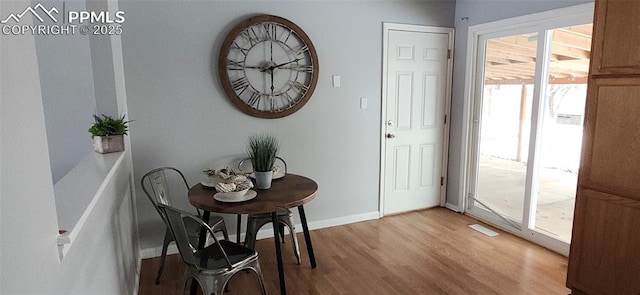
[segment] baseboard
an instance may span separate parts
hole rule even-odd
[[[461,211],[458,205],[454,205],[450,203],[447,202],[445,205],[445,207],[453,211],[460,213],[462,213],[462,209]]]
[[[316,221],[308,223],[309,231],[313,230],[332,227],[337,226],[354,223],[371,220],[379,219],[379,211],[365,213],[330,219]],[[257,240],[273,237],[273,227],[269,224],[261,228],[256,236]],[[302,226],[300,223],[296,223],[295,226],[298,233],[302,233]]]
[[[371,212],[353,215],[335,218],[309,222],[308,224],[309,230],[313,230],[343,225],[365,221],[379,219],[380,217],[379,211]],[[151,258],[160,256],[162,252],[162,245],[159,246],[141,249],[140,254],[141,259]],[[273,237],[273,230],[271,225],[266,225],[260,229],[256,237],[258,240]],[[173,243],[168,246],[167,253],[169,255],[178,253],[177,248],[174,243]],[[295,226],[297,232],[302,233],[302,225],[296,222]],[[232,241],[236,240],[236,234],[231,234],[228,238]]]

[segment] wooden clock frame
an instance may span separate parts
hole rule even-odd
[[[298,26],[292,22],[284,18],[272,15],[259,15],[248,18],[241,22],[232,29],[225,38],[220,51],[218,59],[218,74],[224,91],[227,96],[238,109],[247,114],[255,117],[271,119],[280,118],[290,115],[301,109],[308,101],[312,95],[317,85],[319,67],[317,54],[314,46],[307,34]],[[296,101],[294,105],[280,111],[265,111],[254,108],[249,105],[234,91],[233,84],[229,76],[229,66],[227,60],[235,40],[248,28],[261,23],[274,23],[291,30],[298,38],[303,43],[308,47],[309,56],[311,61],[311,77],[306,92]]]

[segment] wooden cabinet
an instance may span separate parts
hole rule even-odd
[[[640,17],[640,1],[618,0],[596,0],[596,7],[585,123],[581,168],[579,174],[573,232],[569,262],[567,284],[574,294],[640,294]]]
[[[640,11],[640,1],[634,0],[596,0],[596,4],[591,62],[592,62],[591,73],[596,76],[603,74],[608,75],[631,74],[640,74],[640,30],[640,17],[637,16]]]

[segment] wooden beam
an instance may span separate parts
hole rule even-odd
[[[593,29],[593,24],[589,23],[591,24],[587,24],[578,26],[567,27],[558,29],[555,30],[558,30],[572,33],[584,36],[591,38],[592,37]]]
[[[579,49],[583,51],[590,52],[591,46],[591,36],[586,36],[580,35],[566,31],[560,30],[553,30],[553,43],[557,44],[571,48]]]
[[[533,79],[485,79],[484,84],[487,85],[500,85],[529,84],[533,84]],[[586,77],[580,77],[578,78],[550,78],[548,81],[549,84],[587,84],[588,78]]]
[[[518,162],[522,162],[522,148],[524,144],[525,122],[526,117],[527,95],[527,85],[523,83],[521,89],[520,111],[519,116],[519,126],[517,148],[516,159]]]
[[[518,36],[512,36],[493,39],[489,40],[489,46],[493,43],[500,44],[499,49],[510,51],[516,54],[521,54],[526,56],[535,57],[537,50],[537,41],[531,41],[526,37],[520,35]],[[589,59],[590,49],[591,48],[581,49],[569,47],[559,43],[552,42],[552,53],[555,54],[580,59]],[[498,46],[497,44],[492,46]]]
[[[520,50],[514,50],[507,45],[496,43],[492,44],[488,44],[486,52],[486,56],[489,56],[509,60],[513,61],[528,62],[535,62],[536,59],[535,52],[524,52]]]

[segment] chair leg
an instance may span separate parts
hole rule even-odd
[[[281,223],[279,223],[279,226],[280,234],[281,241],[284,245],[285,241],[285,237],[284,239],[285,231],[285,225]]]
[[[197,293],[198,286],[200,286],[200,290],[202,290],[202,294],[207,295],[220,294],[224,294],[215,292],[214,294],[214,290],[205,282],[202,282],[197,278],[194,275],[190,278],[192,279],[191,286],[190,295],[196,295]],[[185,290],[189,282],[188,278],[184,283],[185,285]]]
[[[225,240],[229,240],[229,237],[225,222],[224,223],[224,219],[219,225],[218,230],[222,232]]]
[[[258,260],[256,259],[255,263],[254,263],[252,268],[249,268],[255,273],[260,285],[262,293],[262,295],[266,295],[267,294],[266,289],[266,285],[265,285],[261,270],[261,268]]]
[[[240,244],[241,234],[242,216],[241,214],[237,214],[236,223],[236,243],[239,244]]]
[[[166,231],[165,234],[163,245],[160,262],[160,266],[157,275],[155,282],[156,285],[160,283],[160,279],[163,272],[166,256],[168,246],[171,242],[173,240],[170,232]]]
[[[266,224],[271,222],[271,218],[257,219],[249,217],[247,221],[247,230],[245,234],[245,246],[254,250],[257,234],[260,228]]]
[[[222,295],[226,292],[229,292],[228,284],[230,279],[235,273],[236,272],[232,273],[229,273],[223,276],[222,276],[216,280],[212,280],[213,290],[213,292],[214,290],[216,295]]]
[[[290,213],[285,217],[281,219],[284,225],[285,225],[289,228],[289,232],[291,236],[292,243],[292,247],[295,255],[297,264],[301,264],[300,252],[294,223],[293,222],[293,217],[292,213]],[[283,235],[283,239],[284,241],[284,237]]]
[[[213,294],[213,291],[209,285],[207,281],[203,282],[198,278],[197,274],[194,273],[187,269],[186,268],[184,277],[185,282],[183,288],[183,293],[184,295],[188,285],[190,290],[189,293],[191,295],[197,295],[197,288],[199,285],[203,294],[208,295]]]
[[[244,243],[245,247],[249,248],[254,249],[255,245],[255,236],[254,232],[255,222],[254,222],[249,218],[247,222],[247,229],[245,233],[245,238]]]
[[[301,263],[301,258],[300,253],[299,246],[295,229],[293,226],[291,229],[290,227],[290,232],[293,248],[297,263],[299,266]]]

